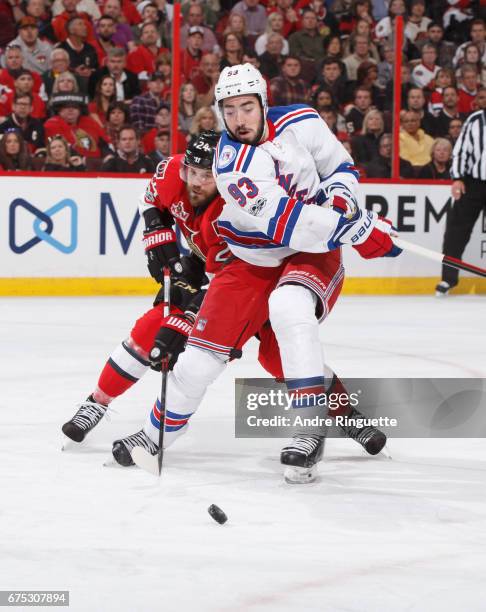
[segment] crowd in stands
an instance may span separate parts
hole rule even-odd
[[[270,105],[305,103],[313,106],[352,155],[363,177],[386,178],[391,176],[393,116],[394,20],[402,14],[405,26],[401,76],[402,110],[396,120],[400,122],[400,173],[403,178],[448,179],[452,149],[466,117],[475,110],[486,109],[486,7],[482,0],[208,0],[181,0],[181,85],[176,92],[171,89],[171,24],[174,12],[173,3],[163,0],[0,0],[0,171],[30,170],[61,171],[151,172],[173,150],[181,151],[203,129],[221,129],[214,108],[214,88],[222,68],[248,61],[260,69],[267,81]],[[170,107],[176,95],[179,100],[179,130],[173,148],[170,142]]]

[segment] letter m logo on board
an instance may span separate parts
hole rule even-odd
[[[108,216],[110,216],[123,252],[126,255],[129,249],[139,221],[140,217],[138,210],[136,210],[126,235],[124,234],[116,208],[111,197],[110,193],[101,192],[100,209],[100,254],[105,256],[106,252]]]

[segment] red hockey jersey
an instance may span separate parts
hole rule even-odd
[[[185,182],[181,178],[179,172],[184,155],[177,155],[160,162],[153,177],[150,181],[140,202],[140,214],[152,207],[169,212],[180,229],[192,251],[206,263],[206,272],[213,274],[232,256],[228,247],[216,231],[216,221],[224,205],[224,201],[219,194],[205,208],[193,207],[190,203]]]

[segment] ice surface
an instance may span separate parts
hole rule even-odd
[[[138,430],[159,387],[159,376],[152,372],[115,404],[111,422],[104,421],[81,446],[61,453],[60,425],[72,415],[76,404],[90,393],[107,356],[151,302],[146,298],[13,298],[0,300],[1,377],[0,422],[0,589],[70,589],[72,610],[79,611],[317,611],[484,611],[486,607],[486,489],[485,440],[391,440],[388,445],[394,460],[367,457],[352,440],[329,440],[318,483],[294,487],[283,482],[277,456],[283,440],[235,440],[233,430],[233,377],[264,375],[255,360],[256,344],[250,342],[243,359],[231,365],[209,391],[187,434],[166,452],[163,477],[159,480],[139,470],[102,467],[115,438]],[[321,331],[328,362],[343,376],[485,377],[485,298],[471,296],[446,299],[391,297],[342,298]],[[230,518],[225,526],[214,523],[205,510],[212,503],[218,504]]]

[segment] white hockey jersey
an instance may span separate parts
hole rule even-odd
[[[338,247],[337,235],[343,224],[342,216],[333,210],[313,204],[317,189],[321,186],[330,197],[333,190],[342,190],[355,197],[359,176],[352,159],[315,110],[308,106],[299,104],[290,106],[270,108],[268,114],[269,137],[264,143],[254,146],[238,143],[224,131],[216,150],[213,169],[219,191],[226,203],[217,222],[218,232],[225,240],[236,257],[256,265],[273,267],[279,265],[283,259],[297,252],[326,252]]]

